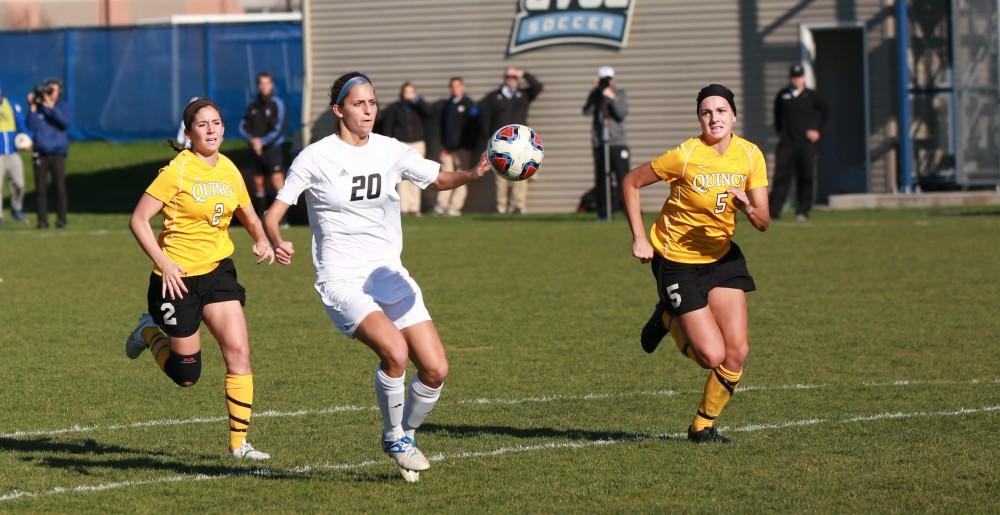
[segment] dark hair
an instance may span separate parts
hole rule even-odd
[[[700,90],[697,97],[696,111],[700,116],[701,103],[706,97],[717,96],[724,98],[732,109],[734,115],[736,115],[737,111],[734,98],[734,94],[731,90],[724,86],[719,84],[710,84]]]
[[[402,99],[404,90],[408,87],[415,87],[414,84],[408,81],[404,81],[400,87],[399,94],[400,99]]]
[[[221,115],[221,111],[218,107],[212,100],[205,98],[197,98],[186,105],[182,116],[185,133],[189,131],[193,123],[197,112],[206,107],[210,107],[214,109]],[[167,141],[175,151],[180,152],[184,150],[184,148],[171,139]]]
[[[343,75],[336,79],[333,84],[330,91],[330,106],[338,105],[336,100],[340,94],[343,87],[348,81],[356,77],[363,77],[367,82],[371,83],[370,79],[365,74],[355,71]]]
[[[462,77],[458,76],[454,76],[449,79],[449,85],[453,82],[457,81],[463,83],[464,85],[464,81]]]
[[[267,71],[263,71],[257,74],[256,80],[259,82],[262,78],[268,78],[273,80],[273,79],[272,75],[268,72]]]

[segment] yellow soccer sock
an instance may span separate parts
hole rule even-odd
[[[158,327],[148,327],[143,329],[142,334],[143,341],[153,355],[156,362],[160,369],[163,370],[167,359],[170,355],[169,344],[169,339]]]
[[[664,325],[669,328],[669,332],[673,339],[679,351],[688,358],[697,363],[699,363],[693,347],[690,341],[677,318],[670,317],[670,315],[665,312],[663,316]]]
[[[251,374],[243,375],[227,374],[225,381],[226,403],[229,415],[230,441],[230,450],[235,450],[241,447],[246,439],[251,416],[253,397],[253,382]]]
[[[709,373],[705,386],[703,400],[692,424],[692,429],[696,432],[708,427],[712,427],[715,419],[719,416],[732,397],[734,391],[742,376],[742,372],[733,372],[721,365]]]

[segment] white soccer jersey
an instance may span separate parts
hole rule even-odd
[[[437,179],[440,167],[438,163],[425,159],[417,151],[395,139],[372,133],[365,145],[358,147],[345,143],[335,134],[307,146],[291,164],[286,182],[276,198],[290,205],[295,204],[304,191],[312,234],[312,254],[318,282],[365,276],[380,266],[401,265],[402,238],[399,201],[395,186],[402,180],[409,180],[423,190]]]

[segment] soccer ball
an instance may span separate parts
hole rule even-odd
[[[15,136],[14,143],[16,149],[22,151],[31,150],[33,143],[31,137],[24,133],[19,133]]]
[[[532,128],[517,124],[512,124],[503,127],[496,131],[489,140],[487,147],[487,156],[491,169],[502,178],[511,181],[521,181],[532,177],[539,169],[543,159],[544,151],[541,139]]]

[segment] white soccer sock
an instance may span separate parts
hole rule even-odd
[[[431,413],[439,398],[443,384],[437,388],[432,388],[422,383],[417,375],[410,385],[409,397],[406,402],[403,417],[403,428],[407,436],[412,439],[416,430],[424,421],[427,416]]]
[[[390,377],[377,367],[374,382],[376,395],[383,421],[383,440],[395,440],[401,438],[404,434],[401,424],[403,418],[405,391],[405,373],[397,378]]]

